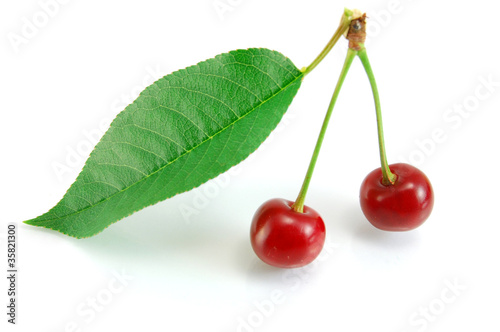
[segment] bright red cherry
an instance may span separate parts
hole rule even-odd
[[[318,256],[322,249],[325,241],[325,225],[319,214],[315,210],[303,205],[303,212],[297,212],[292,208],[293,202],[283,199],[271,199],[260,206],[253,218],[250,234],[252,247],[259,258],[266,263],[273,266],[283,268],[294,268],[301,267],[310,263]]]
[[[432,187],[426,175],[418,169],[410,165],[402,163],[398,163],[388,166],[392,173],[396,175],[396,179],[394,184],[383,185],[383,178],[381,168],[376,169],[367,175],[361,186],[360,193],[360,202],[363,213],[372,225],[382,230],[391,231],[405,231],[414,229],[421,225],[429,216],[432,210],[434,201],[434,196]]]

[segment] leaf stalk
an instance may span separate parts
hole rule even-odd
[[[350,10],[345,8],[338,27],[334,34],[323,50],[321,52],[312,62],[309,66],[306,67],[301,70],[305,76],[311,72],[327,55],[331,50],[343,34],[345,34],[349,28],[351,21],[359,16],[360,12],[357,10]]]

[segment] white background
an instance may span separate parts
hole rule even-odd
[[[495,2],[482,0],[449,4],[429,0],[315,1],[220,0],[232,9],[218,14],[213,0],[181,1],[67,1],[51,7],[52,15],[44,23],[43,4],[49,0],[2,1],[0,8],[1,211],[1,267],[5,271],[7,222],[18,223],[18,325],[6,324],[7,283],[3,276],[0,284],[1,326],[9,331],[336,331],[499,331],[499,200],[500,50]],[[271,197],[296,198],[347,47],[343,38],[323,63],[308,75],[280,127],[262,147],[234,171],[199,188],[143,210],[115,224],[93,238],[78,240],[52,231],[21,224],[25,220],[40,215],[56,204],[79,173],[88,153],[88,133],[97,133],[101,123],[112,119],[146,85],[167,74],[229,50],[263,46],[283,52],[301,69],[319,53],[337,26],[343,7],[358,7],[370,16],[367,47],[381,94],[389,163],[405,160],[425,171],[435,188],[435,208],[429,220],[414,232],[388,233],[374,229],[364,218],[358,204],[358,188],[366,173],[379,166],[374,109],[368,82],[358,59],[354,63],[340,95],[305,203],[320,212],[326,222],[328,242],[319,259],[308,267],[292,270],[275,269],[260,262],[251,249],[249,238],[250,219],[259,205]],[[180,206],[196,209],[197,214],[187,217],[180,212]],[[26,22],[41,26],[24,37]],[[15,47],[10,40],[14,34],[26,40]],[[66,165],[64,172],[55,172],[55,166]]]

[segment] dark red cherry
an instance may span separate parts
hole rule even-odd
[[[253,249],[259,258],[266,263],[275,267],[288,268],[292,268],[301,267],[310,263],[318,256],[322,249],[325,241],[325,225],[319,214],[314,210],[306,206],[303,207],[303,212],[298,212],[292,209],[293,202],[283,199],[271,199],[260,206],[256,212],[253,218],[250,235]]]
[[[429,180],[423,172],[416,168],[410,165],[402,163],[389,165],[390,170],[397,176],[394,184],[383,184],[381,168],[376,169],[367,175],[362,183],[360,191],[360,202],[363,213],[372,225],[382,230],[391,231],[405,231],[414,229],[420,226],[429,216],[433,208],[434,198],[433,190]]]

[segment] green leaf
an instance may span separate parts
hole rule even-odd
[[[59,203],[46,213],[24,223],[53,229],[78,238],[92,236],[119,220],[145,207],[192,189],[217,176],[243,160],[258,147],[278,124],[299,88],[304,74],[287,58],[277,52],[266,49],[247,49],[226,53],[163,77],[145,89],[136,100],[118,115],[91,154],[81,172]]]

